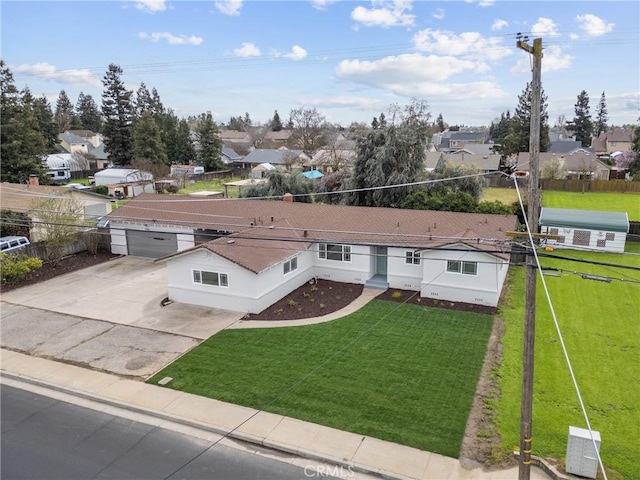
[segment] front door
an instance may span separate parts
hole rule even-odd
[[[381,247],[377,246],[376,249],[376,274],[381,275],[386,277],[387,273],[387,247]]]

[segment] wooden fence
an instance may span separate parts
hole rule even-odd
[[[640,193],[640,182],[636,181],[614,180],[564,180],[540,179],[540,186],[542,190],[570,191],[575,192],[606,192],[629,193]]]

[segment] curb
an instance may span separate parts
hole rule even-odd
[[[69,395],[133,412],[216,434],[232,439],[297,456],[311,460],[324,462],[343,467],[362,473],[375,475],[390,480],[417,480],[413,478],[360,464],[349,462],[339,458],[321,455],[315,452],[274,441],[264,441],[252,435],[225,429],[212,425],[199,422],[182,417],[169,415],[161,412],[105,398],[70,388],[57,385],[29,377],[0,370],[0,376],[63,393]]]

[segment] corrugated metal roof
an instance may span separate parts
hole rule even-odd
[[[545,226],[580,228],[592,230],[596,230],[622,232],[628,232],[629,224],[627,213],[603,211],[577,210],[573,209],[546,208],[542,208],[539,224]]]

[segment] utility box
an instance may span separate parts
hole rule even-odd
[[[569,426],[569,434],[567,448],[565,469],[567,473],[594,479],[596,478],[599,464],[597,454],[600,449],[600,433],[592,430],[593,441],[589,430],[571,426]],[[594,444],[594,439],[598,451],[594,450]]]

